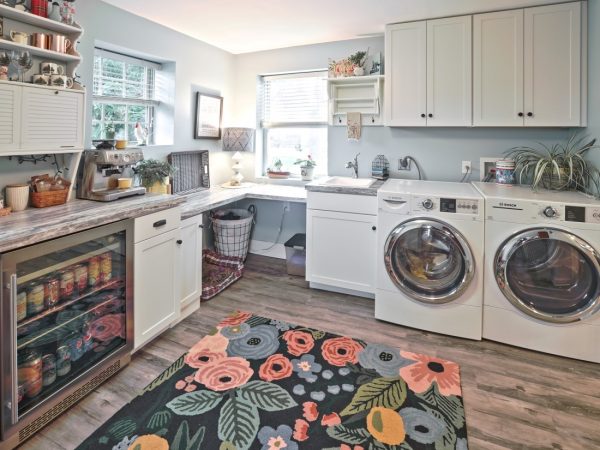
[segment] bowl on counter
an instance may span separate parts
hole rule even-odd
[[[132,187],[132,178],[118,178],[118,188],[121,189],[128,189]]]

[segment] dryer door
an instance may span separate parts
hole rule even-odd
[[[517,233],[505,241],[496,254],[494,267],[497,284],[508,300],[520,310],[532,317],[552,323],[566,323],[584,319],[600,309],[600,257],[597,251],[584,240],[573,234],[562,230],[550,228],[534,228]]]
[[[388,237],[384,249],[385,266],[392,281],[407,296],[422,303],[439,304],[450,302],[460,296],[468,286],[474,276],[474,260],[471,250],[463,236],[456,229],[445,223],[431,219],[412,219],[402,223],[395,228]]]

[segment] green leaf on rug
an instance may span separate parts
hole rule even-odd
[[[185,355],[183,355],[164,371],[155,379],[143,389],[143,393],[152,391],[153,390],[163,383],[168,380],[185,365],[184,360]]]
[[[284,410],[298,405],[296,402],[286,390],[275,384],[259,380],[255,380],[248,383],[237,390],[237,395],[241,398],[261,409],[270,412]]]
[[[370,437],[370,433],[364,428],[350,428],[340,424],[341,425],[337,425],[328,427],[326,431],[329,436],[335,439],[343,442],[347,444],[357,445],[363,443]]]
[[[245,321],[246,325],[247,323],[250,327],[254,327],[258,325],[269,323],[270,319],[265,318],[257,316],[254,316]]]
[[[380,442],[376,440],[373,440],[369,445],[368,450],[413,450],[413,449],[407,442],[403,442],[403,443],[397,446],[395,445],[387,445]]]
[[[465,421],[464,409],[460,398],[456,396],[445,396],[440,393],[436,382],[434,382],[428,390],[420,394],[417,394],[417,397],[423,400],[431,407],[440,411],[448,421],[458,429],[459,429],[464,425]]]
[[[150,430],[156,430],[166,426],[165,425],[170,421],[172,415],[170,411],[165,410],[161,410],[154,413],[150,419],[147,424],[147,428]]]
[[[189,426],[187,420],[183,420],[178,429],[171,445],[170,446],[170,450],[200,450],[200,447],[204,439],[206,428],[203,426],[199,428],[193,436],[190,436],[189,431]]]
[[[310,332],[315,340],[319,340],[324,338],[326,334],[324,331],[311,329]]]
[[[379,406],[394,409],[399,408],[405,401],[407,394],[407,390],[406,383],[398,377],[394,378],[378,378],[359,387],[351,402],[340,414],[342,416],[352,415],[365,410],[369,410],[374,407]]]
[[[221,394],[210,391],[203,390],[201,391],[196,391],[180,395],[169,402],[166,406],[174,413],[178,415],[191,416],[202,414],[214,408],[221,402],[222,398]]]
[[[247,450],[255,439],[258,431],[260,420],[257,407],[247,401],[232,395],[225,403],[221,409],[218,424],[218,436],[220,440],[230,442],[235,446],[237,450]]]
[[[117,440],[120,440],[127,436],[131,435],[136,429],[137,425],[135,421],[129,418],[127,419],[122,419],[116,422],[109,427],[107,431],[111,436]]]

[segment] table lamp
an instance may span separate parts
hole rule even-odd
[[[232,167],[234,174],[230,180],[222,186],[224,187],[231,188],[238,188],[243,187],[243,175],[240,173],[242,169],[241,161],[242,157],[241,152],[254,152],[254,129],[250,128],[231,127],[223,129],[223,151],[228,151],[235,152],[232,157],[233,164]]]

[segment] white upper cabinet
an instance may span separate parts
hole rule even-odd
[[[390,25],[386,26],[385,45],[386,81],[384,87],[385,124],[389,126],[426,126],[427,92],[427,30],[426,21]]]
[[[16,112],[20,110],[21,94],[21,88],[5,84],[0,84],[0,153],[11,151],[19,147],[19,136],[20,128],[19,117]]]
[[[524,122],[523,108],[524,104],[523,89],[523,10],[513,10],[492,13],[475,15],[473,19],[473,58],[474,84],[473,125],[478,126],[523,126]]]
[[[582,114],[582,99],[587,89],[582,89],[582,76],[586,71],[582,71],[582,2],[576,2],[524,9],[524,50],[525,68],[524,73],[525,95],[524,109],[526,126],[580,126],[585,124],[585,113]]]
[[[471,126],[472,122],[472,16],[463,16],[427,21],[427,126]]]

